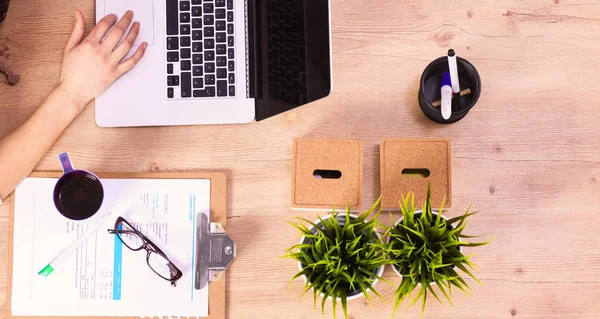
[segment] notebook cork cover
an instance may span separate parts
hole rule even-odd
[[[452,203],[451,199],[451,144],[449,139],[383,139],[380,149],[382,206],[387,209],[399,209],[399,204],[401,197],[411,191],[415,193],[415,206],[420,207],[426,198],[428,182],[431,186],[432,207],[440,208],[445,195],[446,200],[444,207],[450,208]]]
[[[323,210],[340,209],[351,206],[353,210],[360,209],[362,204],[363,158],[363,142],[358,140],[330,139],[295,139],[293,149],[292,192],[292,210],[310,210],[319,211]]]

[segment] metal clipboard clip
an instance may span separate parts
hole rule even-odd
[[[195,263],[196,267],[194,285],[197,290],[202,289],[207,286],[209,281],[218,281],[222,276],[233,261],[236,255],[236,246],[232,239],[227,235],[221,224],[217,223],[210,223],[207,216],[199,212],[196,216],[196,246]]]

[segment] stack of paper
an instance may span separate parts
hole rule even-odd
[[[210,198],[210,180],[194,180],[142,179],[138,180],[112,179],[102,180],[105,191],[104,204],[97,215],[84,222],[69,221],[54,208],[52,192],[57,179],[45,178],[28,178],[16,190],[14,225],[12,312],[13,316],[139,316],[143,317],[162,316],[208,316],[208,287],[195,291],[193,279],[195,253],[196,213],[205,213],[209,218]],[[131,251],[115,236],[108,233],[119,216],[124,217],[158,246],[184,272],[176,287],[153,273],[146,263],[146,250]],[[42,268],[97,221],[103,213],[112,213],[107,222],[46,279],[36,275]]]

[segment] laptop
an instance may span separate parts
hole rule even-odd
[[[95,115],[97,124],[102,127],[154,126],[243,123],[262,120],[328,96],[332,88],[330,11],[330,0],[96,0],[96,12],[97,20],[112,12],[121,17],[126,10],[134,10],[134,20],[141,22],[141,30],[130,56],[144,40],[149,44],[145,56],[135,68],[115,82],[105,93],[96,99]]]

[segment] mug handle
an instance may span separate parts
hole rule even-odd
[[[68,173],[74,170],[73,164],[72,163],[67,153],[63,153],[59,155],[59,160],[60,160],[63,171],[64,174]]]

